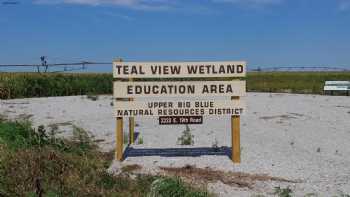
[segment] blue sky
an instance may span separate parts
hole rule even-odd
[[[350,0],[192,0],[35,0],[0,0],[0,64],[11,63],[38,63],[41,55],[47,55],[49,63],[84,60],[109,61],[116,57],[121,57],[127,60],[143,61],[222,60],[244,60],[248,62],[248,66],[305,65],[324,65],[350,67]],[[18,5],[9,5],[5,3],[11,1],[18,1]]]

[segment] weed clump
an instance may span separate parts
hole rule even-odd
[[[186,125],[186,127],[184,131],[183,131],[181,136],[178,139],[178,144],[183,145],[193,145],[194,143],[194,135],[191,134],[191,131],[188,125]]]
[[[88,95],[87,93],[87,99],[94,101],[97,101],[99,98],[99,96],[94,94],[89,93]]]
[[[160,178],[158,179],[157,179],[152,183],[150,192],[148,196],[151,197],[165,197],[169,196],[174,197],[205,197],[210,195],[207,192],[203,191],[197,191],[185,186],[184,182],[179,178]]]
[[[275,191],[274,194],[277,195],[279,196],[277,197],[292,197],[292,193],[293,193],[291,189],[288,187],[287,188],[275,187]]]
[[[214,150],[214,151],[218,152],[220,149],[218,145],[218,140],[215,138],[214,142],[212,143],[212,147]]]

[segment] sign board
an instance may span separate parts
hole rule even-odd
[[[203,122],[203,116],[162,116],[160,117],[159,118],[159,124],[161,125],[165,125],[182,124],[202,124]]]
[[[203,96],[245,96],[246,90],[246,81],[172,81],[162,82],[164,81],[150,82],[128,82],[114,81],[114,98],[129,98],[152,97],[179,97],[190,96],[194,97]]]
[[[114,78],[126,79],[131,78],[196,78],[201,77],[205,78],[212,77],[246,77],[246,63],[242,61],[220,61],[218,62],[113,62],[113,74]]]
[[[240,163],[240,115],[243,111],[244,107],[240,99],[246,95],[246,82],[239,79],[232,81],[225,80],[222,78],[242,78],[246,76],[246,63],[241,61],[196,62],[124,62],[120,59],[113,63],[113,95],[115,99],[114,106],[115,110],[114,115],[116,118],[116,159],[120,161],[124,160],[123,147],[124,141],[123,132],[123,117],[129,117],[129,144],[134,143],[134,117],[155,116],[159,116],[159,124],[202,124],[204,115],[221,116],[225,115],[231,116],[231,138],[232,144],[231,157],[233,162]],[[218,97],[225,97],[230,97],[231,100],[219,100]],[[181,101],[170,101],[175,97],[179,97]],[[192,79],[184,81],[178,80],[183,78]],[[216,81],[208,80],[208,78],[215,78]],[[163,101],[157,101],[160,97]],[[138,100],[141,98],[148,100]],[[207,99],[213,97],[216,99]],[[188,97],[192,97],[190,101]]]
[[[164,101],[119,101],[115,102],[114,106],[115,110],[114,113],[115,117],[133,117],[156,116],[212,116],[235,115],[241,115],[243,111],[245,105],[243,101],[239,100],[191,100],[171,101],[168,100]]]

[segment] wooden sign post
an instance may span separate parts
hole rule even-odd
[[[231,118],[231,140],[232,138],[231,145],[232,143],[231,150],[231,158],[234,163],[239,163],[241,162],[241,158],[240,149],[241,149],[240,144],[240,116],[238,115],[232,115]],[[240,98],[238,97],[232,97],[232,100],[238,100],[238,102]]]
[[[122,161],[123,159],[123,118],[121,117],[116,117],[116,153],[116,158],[118,161]]]
[[[123,145],[124,141],[123,124],[123,118],[121,117],[116,117],[116,134],[115,132],[116,138],[116,147],[115,156],[117,160],[122,161],[123,159]],[[134,117],[129,117],[129,144],[133,144],[134,142],[134,135],[135,121]],[[120,58],[118,59],[116,59],[115,62],[122,62],[122,59]],[[133,102],[133,98],[129,98],[128,100]],[[133,81],[132,78],[129,78],[129,81]]]
[[[175,124],[203,124],[203,116],[231,116],[231,125],[232,153],[231,158],[234,163],[240,163],[240,116],[244,109],[244,102],[241,98],[245,96],[246,92],[246,85],[245,81],[240,79],[246,76],[246,62],[225,61],[217,62],[124,62],[120,59],[113,62],[113,75],[115,80],[113,83],[113,96],[115,100],[114,104],[116,121],[116,160],[123,161],[123,117],[129,118],[129,144],[134,143],[134,117],[139,117],[152,116],[159,117],[159,124],[164,125]],[[227,97],[231,97],[231,100],[217,99],[211,97]],[[202,79],[217,77],[219,81],[206,80]],[[168,98],[177,97],[183,99],[174,101]],[[133,100],[136,98],[149,98],[143,101]],[[158,80],[159,78],[174,79],[169,81],[162,80]],[[162,98],[162,100],[153,100],[154,97]],[[134,82],[134,78],[140,79]]]
[[[122,161],[123,159],[123,125],[123,118],[121,117],[116,117],[116,130],[115,134],[116,140],[116,146],[115,157],[118,161]],[[123,59],[119,58],[114,61],[116,62],[122,62],[122,60]],[[117,104],[117,101],[115,101],[114,104],[114,106],[116,102]]]

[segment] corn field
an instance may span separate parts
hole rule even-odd
[[[0,73],[0,99],[8,99],[21,98],[38,97],[61,96],[83,95],[90,94],[112,94],[112,85],[113,79],[112,74],[90,73],[62,73],[58,74],[50,73],[43,74],[35,73]],[[255,73],[248,73],[247,79],[247,91],[264,92],[283,92],[309,94],[322,94],[325,80],[350,80],[350,72],[257,72]]]
[[[38,97],[61,96],[79,95],[94,94],[112,94],[112,74],[65,74],[57,74],[49,73],[45,74],[33,73],[0,73],[0,99],[26,98],[31,97]]]

